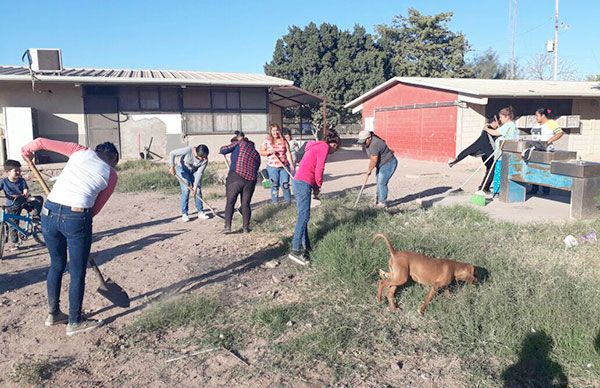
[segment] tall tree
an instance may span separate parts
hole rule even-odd
[[[447,77],[469,77],[474,74],[465,61],[465,55],[469,49],[469,45],[464,35],[449,30],[447,25],[453,16],[452,12],[442,13],[430,16],[421,14],[417,9],[409,8],[407,16],[398,15],[393,18],[391,26],[385,25],[376,26],[380,37],[379,42],[386,52],[392,68],[393,76]]]
[[[471,64],[474,78],[489,79],[506,79],[508,74],[508,64],[503,64],[501,63],[497,54],[492,48],[488,48],[482,55],[475,57]]]
[[[531,58],[528,63],[525,71],[528,79],[541,80],[551,80],[553,77],[553,57],[551,53],[540,53]],[[557,76],[558,80],[574,80],[576,77],[576,72],[569,61],[559,59],[558,63]]]
[[[358,118],[343,108],[344,104],[387,80],[386,67],[386,55],[376,43],[373,36],[367,33],[362,26],[356,25],[352,31],[341,30],[335,25],[324,23],[318,26],[313,22],[304,27],[290,26],[287,34],[277,40],[272,60],[264,65],[265,74],[293,80],[295,85],[327,98],[328,110],[328,123],[354,122]],[[321,122],[321,111],[316,107],[312,107],[311,112],[313,120]]]

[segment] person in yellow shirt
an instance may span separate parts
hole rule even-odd
[[[535,113],[535,117],[537,122],[540,126],[532,128],[532,135],[536,137],[541,141],[547,143],[546,148],[549,151],[553,151],[555,147],[553,143],[560,139],[564,134],[563,130],[561,129],[556,121],[550,118],[552,113],[551,109],[547,108],[538,108]],[[532,190],[528,193],[533,195],[537,193],[539,189],[539,185],[532,185]],[[550,191],[550,187],[543,187],[542,192],[543,195],[548,195]]]

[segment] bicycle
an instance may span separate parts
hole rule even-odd
[[[15,230],[20,241],[24,241],[31,237],[38,243],[44,246],[46,245],[42,234],[40,220],[32,217],[30,213],[24,216],[19,214],[9,213],[6,210],[7,206],[3,205],[0,210],[0,260],[3,259],[4,248],[9,238],[9,227]],[[24,227],[19,226],[19,222],[24,222]]]

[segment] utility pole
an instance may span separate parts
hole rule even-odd
[[[509,0],[509,25],[511,37],[511,59],[509,69],[508,79],[514,79],[516,75],[516,71],[515,67],[516,65],[515,50],[517,18],[517,0]]]
[[[559,19],[559,0],[555,0],[554,32],[553,55],[553,80],[557,80],[558,70],[558,41]]]

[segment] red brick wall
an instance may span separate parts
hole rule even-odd
[[[417,103],[454,102],[457,98],[457,94],[423,87],[419,87],[402,84],[397,84],[391,88],[377,95],[363,103],[362,118],[375,116],[375,131],[399,157],[436,161],[445,161],[449,158],[455,156],[457,107],[424,108],[381,112],[374,113],[376,108],[399,106]]]

